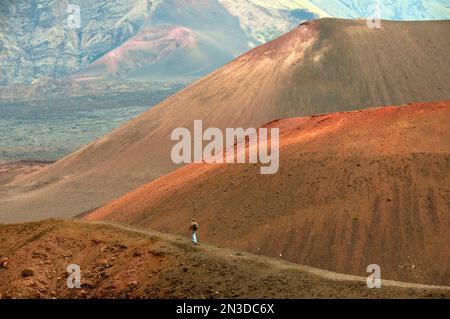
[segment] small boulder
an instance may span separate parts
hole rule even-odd
[[[133,289],[137,287],[138,286],[138,282],[136,281],[132,281],[128,283],[127,286],[128,288]]]
[[[8,258],[4,258],[0,259],[0,269],[8,269],[9,267]]]
[[[101,240],[95,239],[91,239],[92,244],[97,245],[101,243]]]
[[[100,264],[102,266],[105,268],[111,268],[112,266],[112,264],[107,260],[105,259],[101,261]]]
[[[34,271],[31,269],[23,269],[21,272],[22,277],[27,277],[34,276]]]
[[[88,294],[86,290],[83,289],[78,292],[78,297],[81,298],[87,298]]]

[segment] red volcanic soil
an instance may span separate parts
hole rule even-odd
[[[221,246],[244,249],[250,252],[283,259],[341,273],[364,275],[369,264],[380,264],[384,278],[419,283],[450,285],[450,125],[450,101],[445,101],[296,118],[272,122],[268,126],[280,128],[280,170],[275,175],[260,175],[259,164],[191,164],[134,191],[85,216],[86,220],[108,220],[178,234],[185,234],[190,220],[195,217],[201,226],[200,239]]]
[[[402,22],[383,21],[383,29],[368,29],[365,21],[322,19],[303,25],[271,42],[254,49],[159,104],[132,121],[57,162],[34,173],[21,176],[12,182],[0,185],[0,193],[9,194],[0,197],[0,221],[7,222],[27,221],[51,217],[72,217],[83,212],[97,208],[126,193],[179,168],[171,159],[171,149],[174,143],[170,140],[171,131],[180,127],[191,129],[195,120],[203,120],[204,127],[216,127],[222,129],[229,127],[258,127],[276,119],[359,109],[371,106],[399,105],[411,102],[443,100],[450,99],[450,38],[448,34],[450,21]],[[391,142],[383,140],[385,146]]]
[[[252,255],[245,252],[227,249],[221,249],[207,245],[193,246],[184,238],[165,234],[129,229],[117,226],[67,220],[63,221],[50,220],[42,222],[13,225],[0,225],[0,299],[17,298],[191,298],[326,298],[450,298],[450,288],[424,286],[382,281],[382,289],[368,289],[364,278],[341,275],[269,258]],[[81,272],[81,289],[68,289],[67,284],[67,267],[72,264],[79,264]]]

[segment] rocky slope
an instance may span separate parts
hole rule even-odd
[[[258,127],[275,119],[314,114],[359,109],[372,106],[399,105],[410,102],[450,99],[450,38],[446,37],[450,21],[426,22],[384,22],[383,29],[369,29],[364,21],[353,21],[333,19],[323,19],[301,26],[276,40],[256,48],[154,107],[131,122],[54,164],[31,175],[19,177],[14,181],[0,187],[10,195],[0,197],[0,218],[5,221],[30,220],[46,217],[69,217],[100,206],[179,167],[171,159],[171,149],[174,144],[170,139],[171,132],[178,127],[192,128],[194,120],[203,120],[203,126],[223,129],[230,127]]]
[[[323,269],[362,276],[366,265],[373,263],[381,266],[384,278],[396,280],[431,284],[450,285],[450,132],[448,124],[450,113],[450,101],[357,111],[275,121],[268,126],[280,128],[280,171],[273,175],[261,175],[258,164],[191,164],[138,189],[85,216],[89,220],[108,220],[171,233],[184,233],[185,221],[195,217],[201,226],[204,240],[221,246],[238,248]]]
[[[15,225],[0,225],[0,298],[278,298],[450,298],[450,289],[383,281],[381,289],[368,289],[364,279],[332,273],[253,255],[242,251],[216,248],[205,244],[193,247],[186,238],[167,235],[154,232],[144,232],[107,225],[82,223],[78,221],[41,221],[43,222]],[[81,289],[67,289],[67,269],[69,264],[79,264],[81,271]]]

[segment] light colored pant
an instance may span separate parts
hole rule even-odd
[[[192,242],[193,244],[197,244],[197,241],[196,234],[194,231],[192,234]]]

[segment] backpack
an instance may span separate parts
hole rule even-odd
[[[196,222],[192,223],[192,227],[191,225],[193,231],[197,231],[198,229],[199,228],[197,223]]]

